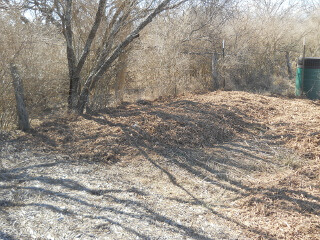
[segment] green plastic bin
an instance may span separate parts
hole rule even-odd
[[[296,96],[301,96],[304,92],[308,98],[313,100],[320,99],[320,58],[313,58],[307,57],[309,58],[305,58],[304,66],[304,70],[303,67],[303,59],[299,58],[298,62],[296,78]],[[304,77],[302,77],[302,74],[304,74]]]

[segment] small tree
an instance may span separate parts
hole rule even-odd
[[[68,105],[70,109],[76,109],[79,113],[83,113],[91,91],[95,86],[97,82],[101,80],[105,74],[133,40],[139,36],[140,31],[146,27],[155,17],[163,11],[180,5],[187,0],[169,0],[155,1],[123,0],[125,1],[115,0],[111,1],[101,0],[98,3],[84,0],[48,0],[44,1],[32,0],[25,0],[25,5],[27,9],[40,13],[42,17],[46,22],[54,24],[61,29],[66,41],[67,49],[67,56],[69,71],[69,90]],[[89,56],[93,59],[91,63],[93,63],[86,75],[83,77],[84,66],[88,61]],[[134,26],[132,30],[123,38],[123,30],[127,30],[128,25]],[[85,27],[77,25],[76,19],[85,23]],[[91,16],[95,5],[95,18]],[[93,44],[97,45],[96,52],[93,51]]]

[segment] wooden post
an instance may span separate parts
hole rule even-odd
[[[225,56],[225,41],[223,38],[222,47],[222,55],[224,59]]]
[[[219,89],[218,74],[217,68],[218,66],[218,55],[215,51],[212,56],[212,86],[213,90],[217,90]]]
[[[302,63],[301,82],[301,92],[303,95],[304,89],[304,81],[305,65],[305,50],[306,46],[305,37],[303,40],[303,57],[302,61],[303,65]]]
[[[285,54],[287,67],[289,79],[292,79],[293,78],[292,65],[290,59],[290,55],[289,51],[286,51]]]
[[[12,62],[10,66],[11,75],[13,80],[13,84],[15,93],[17,112],[18,118],[18,126],[20,130],[25,131],[29,131],[30,127],[29,119],[24,100],[24,92],[21,78],[17,68]]]
[[[225,41],[223,38],[222,47],[222,56],[224,60],[225,57]],[[223,79],[223,84],[222,82],[223,87],[222,85],[223,90],[225,90],[225,84],[226,86],[225,80],[225,76]]]

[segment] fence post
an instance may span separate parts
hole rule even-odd
[[[217,67],[218,67],[218,55],[215,51],[212,56],[212,86],[213,90],[218,90],[219,88],[219,83]]]
[[[28,131],[30,128],[30,126],[28,114],[24,100],[24,92],[21,78],[17,68],[13,63],[10,63],[10,67],[11,75],[13,80],[13,84],[15,93],[17,112],[18,118],[18,126],[20,130],[24,131]]]

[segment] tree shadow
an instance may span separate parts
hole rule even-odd
[[[191,146],[187,144],[172,143],[172,142],[167,143],[164,139],[171,139],[167,137],[160,138],[156,135],[151,135],[141,127],[123,123],[114,123],[111,119],[127,115],[126,111],[122,114],[118,111],[115,115],[112,111],[108,115],[92,116],[88,118],[102,125],[120,127],[126,136],[128,146],[134,146],[140,153],[146,159],[155,167],[165,173],[172,184],[178,187],[193,199],[195,203],[206,206],[206,203],[194,196],[186,189],[177,182],[175,175],[162,166],[162,162],[151,158],[151,153],[169,159],[171,163],[195,176],[200,180],[205,179],[213,185],[244,196],[248,196],[261,193],[266,197],[280,200],[284,200],[292,204],[298,204],[297,208],[290,208],[290,211],[295,211],[303,214],[306,212],[319,216],[320,204],[313,201],[320,198],[302,191],[296,191],[295,194],[305,196],[306,200],[302,200],[293,196],[293,191],[286,189],[276,189],[271,187],[262,189],[246,185],[240,180],[233,178],[228,175],[228,168],[237,168],[241,171],[246,170],[259,171],[254,167],[257,162],[273,165],[275,167],[281,167],[281,165],[258,155],[260,149],[256,149],[249,145],[230,142],[221,146],[225,151],[234,152],[242,155],[251,161],[245,163],[239,159],[239,160],[224,158],[219,159],[215,154],[210,156],[206,152],[203,147],[216,148],[215,144],[209,143],[208,145],[202,146]],[[209,119],[213,116],[216,120],[220,118],[223,123],[227,125],[231,125],[235,131],[243,133],[250,133],[242,126],[248,126],[252,129],[257,129],[263,131],[267,129],[266,126],[255,123],[246,113],[240,112],[235,112],[224,109],[214,110],[215,106],[210,104],[202,104],[190,101],[179,101],[168,104],[168,106],[157,106],[141,108],[134,114],[149,114],[154,115],[166,121],[176,121],[194,127],[204,124]],[[222,218],[235,223],[241,227],[272,240],[272,236],[255,229],[249,229],[240,222],[228,218],[209,208],[208,210]],[[166,112],[169,105],[175,108],[182,108],[183,112],[179,111],[176,113]],[[213,165],[207,162],[213,162],[222,163],[228,167],[221,171],[221,167],[217,168]],[[284,210],[288,210],[285,205],[280,207]],[[201,113],[200,118],[196,115]],[[183,113],[189,113],[187,116]]]
[[[156,223],[160,223],[174,229],[178,232],[183,232],[185,236],[187,236],[193,239],[202,239],[207,240],[212,239],[198,232],[198,230],[184,225],[151,209],[142,202],[128,199],[123,199],[112,195],[112,193],[127,192],[132,192],[144,196],[149,194],[137,189],[131,188],[126,190],[114,189],[92,189],[84,187],[83,185],[73,180],[67,179],[58,180],[53,178],[34,177],[23,175],[23,177],[11,177],[10,180],[23,180],[24,183],[30,180],[31,186],[7,185],[0,185],[0,190],[4,191],[6,190],[27,191],[42,195],[49,199],[54,196],[55,202],[59,201],[65,204],[67,200],[72,205],[84,206],[88,208],[88,211],[84,213],[76,210],[72,210],[53,205],[54,203],[49,204],[41,202],[41,200],[27,203],[16,201],[0,200],[0,210],[13,211],[18,208],[34,207],[38,209],[42,209],[67,216],[73,216],[96,220],[101,220],[120,227],[124,230],[142,239],[150,239],[153,237],[147,235],[111,218],[106,216],[111,213],[121,216],[147,222],[152,223],[157,227]],[[119,210],[119,207],[105,206],[101,204],[92,203],[77,197],[71,196],[75,194],[69,194],[70,190],[77,192],[84,192],[93,195],[103,196],[104,198],[121,205],[125,206],[125,210]],[[32,181],[36,181],[41,182],[49,186],[54,185],[60,187],[65,190],[55,191],[40,187],[32,186]],[[100,214],[91,213],[89,209],[94,209],[100,213]]]

